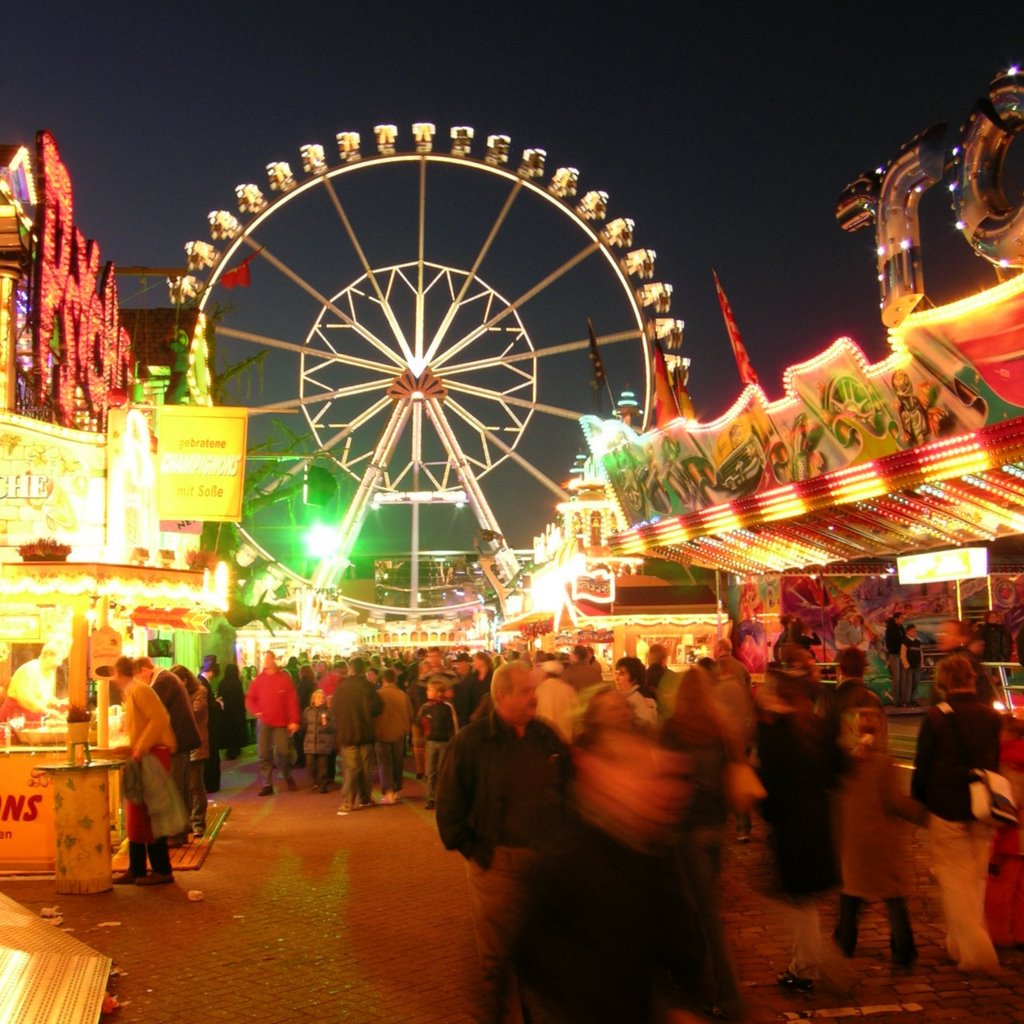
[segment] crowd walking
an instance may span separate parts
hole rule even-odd
[[[436,816],[439,840],[465,860],[467,905],[476,939],[483,993],[481,1021],[662,1021],[710,1017],[743,1020],[748,1012],[732,934],[723,917],[723,878],[735,844],[754,845],[770,859],[777,931],[789,934],[790,955],[775,981],[794,1000],[837,986],[832,951],[851,962],[859,955],[864,906],[878,902],[888,916],[892,968],[913,973],[922,947],[911,915],[913,828],[925,827],[946,928],[945,953],[966,975],[999,973],[999,948],[1024,940],[1024,845],[1019,827],[995,827],[974,817],[970,802],[971,771],[1001,769],[1024,790],[1024,731],[1003,718],[978,694],[975,663],[955,646],[935,666],[936,702],[923,719],[909,794],[889,754],[885,708],[864,682],[865,653],[854,645],[838,653],[839,684],[826,693],[818,665],[798,623],[757,686],[726,640],[698,664],[668,667],[662,650],[579,671],[588,654],[449,658],[437,649],[400,661],[369,652],[337,665],[298,663],[296,677],[313,676],[308,696],[269,651],[243,699],[256,721],[260,796],[275,796],[275,772],[290,790],[337,791],[339,817],[400,802],[407,777],[420,776],[423,811]],[[208,687],[183,665],[159,673],[148,659],[138,659],[123,685],[140,749],[171,781],[176,757],[187,765],[179,829],[159,836],[140,813],[130,818],[130,869],[120,881],[147,885],[175,881],[166,854],[182,833],[201,838],[206,828],[205,772],[211,749]],[[617,970],[597,969],[618,950]],[[297,769],[295,735],[306,762]],[[230,743],[226,720],[217,742]]]

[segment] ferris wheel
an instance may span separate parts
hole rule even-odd
[[[348,484],[331,526],[333,547],[309,575],[316,588],[337,582],[364,531],[377,529],[377,515],[402,508],[408,539],[396,545],[420,556],[425,510],[466,508],[499,578],[507,583],[520,569],[489,482],[511,466],[560,501],[568,496],[543,462],[557,436],[570,454],[579,447],[578,420],[593,400],[587,350],[630,364],[627,373],[645,411],[649,408],[652,341],[679,346],[683,323],[668,316],[672,286],[653,282],[655,252],[634,246],[634,221],[621,216],[607,221],[608,195],[599,189],[580,193],[578,170],[561,166],[545,181],[545,151],[527,148],[513,169],[508,136],[489,135],[482,156],[473,154],[473,128],[454,127],[442,152],[434,124],[416,123],[404,152],[396,125],[378,125],[367,153],[356,131],[337,133],[339,162],[331,166],[318,143],[301,147],[302,178],[283,160],[267,164],[268,192],[250,182],[236,187],[237,213],[219,209],[209,214],[211,240],[186,243],[190,275],[169,282],[176,301],[197,300],[200,311],[216,319],[217,345],[232,344],[238,359],[251,349],[268,353],[260,400],[249,402],[250,414],[284,427],[298,451],[265,490],[285,493],[315,464]],[[593,315],[593,343],[586,322]]]

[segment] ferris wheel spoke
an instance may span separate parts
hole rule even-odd
[[[524,184],[523,179],[519,179],[513,186],[504,203],[469,271],[465,277],[459,291],[448,308],[440,325],[435,333],[425,357],[427,364],[433,359],[441,345],[476,276],[483,261],[495,240]]]
[[[278,412],[297,411],[306,406],[321,403],[328,403],[335,399],[345,398],[377,391],[391,383],[391,377],[382,380],[370,381],[360,384],[332,390],[326,390],[322,393],[285,402],[249,407],[250,414],[255,415]]]
[[[323,307],[329,309],[342,321],[354,330],[373,347],[392,360],[395,358],[393,351],[363,325],[350,317],[329,299],[272,253],[266,247],[261,245],[247,234],[242,240],[283,275],[312,297]],[[412,359],[405,338],[398,338],[397,343],[408,361]]]
[[[588,257],[600,249],[599,243],[593,242],[585,247],[518,298],[505,306],[501,311],[484,323],[480,325],[449,348],[434,361],[435,368],[444,367],[451,358],[478,338],[483,333],[517,310],[561,278]]]
[[[355,431],[367,423],[382,410],[394,404],[390,398],[384,397],[371,405],[328,439],[320,443],[320,450],[329,451]]]
[[[415,293],[415,332],[414,345],[417,362],[423,362],[424,335],[424,260],[426,205],[426,171],[427,163],[425,158],[421,158],[419,165],[418,228],[417,253],[417,279]]]
[[[307,357],[323,359],[325,363],[338,363],[392,375],[396,369],[402,369],[402,363],[395,361],[390,366],[343,353],[313,349],[308,346],[232,328],[220,324],[217,328],[218,335],[295,353]]]
[[[450,390],[498,402],[532,410],[575,421],[579,420],[580,413],[569,410],[507,395],[485,388],[480,388],[460,382],[445,382]]]
[[[445,366],[445,380],[454,374],[474,372],[545,357],[589,349],[589,338],[491,358],[477,360],[470,362]],[[599,347],[621,342],[634,341],[644,336],[637,329],[610,334],[597,336],[596,340]]]
[[[462,418],[471,426],[478,431],[485,444],[491,444],[513,460],[562,501],[568,500],[570,495],[561,487],[517,452],[513,447],[506,444],[491,430],[457,402],[449,398],[448,403],[454,412]]]
[[[404,342],[404,333],[390,304],[382,291],[344,208],[330,179],[324,178],[324,185],[366,276],[372,287],[397,343],[402,347]]]

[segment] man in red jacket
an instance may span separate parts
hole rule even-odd
[[[257,721],[257,736],[260,785],[259,796],[273,795],[272,777],[275,751],[288,788],[294,791],[298,787],[292,775],[294,752],[290,736],[299,729],[299,715],[298,698],[291,676],[278,666],[273,652],[267,651],[264,656],[262,670],[253,680],[246,695],[246,707]]]

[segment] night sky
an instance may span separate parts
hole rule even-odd
[[[10,23],[3,60],[4,142],[31,142],[39,128],[52,130],[73,178],[78,225],[118,265],[181,264],[184,241],[207,238],[206,211],[234,207],[234,185],[244,181],[265,182],[264,164],[282,158],[300,171],[299,145],[321,141],[336,164],[335,132],[358,129],[368,147],[375,124],[393,121],[407,141],[412,121],[434,121],[442,140],[456,123],[476,127],[478,154],[488,133],[509,134],[515,158],[526,146],[547,149],[549,171],[566,164],[580,168],[581,185],[610,193],[609,216],[636,220],[636,245],[657,250],[657,278],[675,286],[672,314],[686,321],[684,350],[692,358],[691,391],[701,419],[720,415],[740,389],[711,282],[716,267],[768,397],[780,396],[782,370],[848,333],[875,359],[885,354],[871,231],[846,236],[835,223],[834,206],[841,189],[861,173],[892,158],[901,144],[937,121],[949,122],[949,144],[996,72],[1024,59],[1024,12],[1013,3],[992,7],[984,19],[964,6],[915,14],[905,5],[820,5],[810,15],[793,5],[710,5],[626,4],[614,18],[592,4],[308,3],[274,5],[33,5]],[[930,300],[942,302],[994,282],[994,276],[955,231],[947,190],[940,184],[922,200],[925,281]],[[122,301],[129,305],[166,305],[166,288],[142,294],[137,281],[121,280]],[[538,426],[565,440],[567,461],[579,445],[571,423]],[[519,254],[538,279],[551,267],[541,251]],[[579,381],[562,380],[589,399],[587,358],[579,356]],[[1024,159],[1011,148],[1011,167],[1019,186]]]

